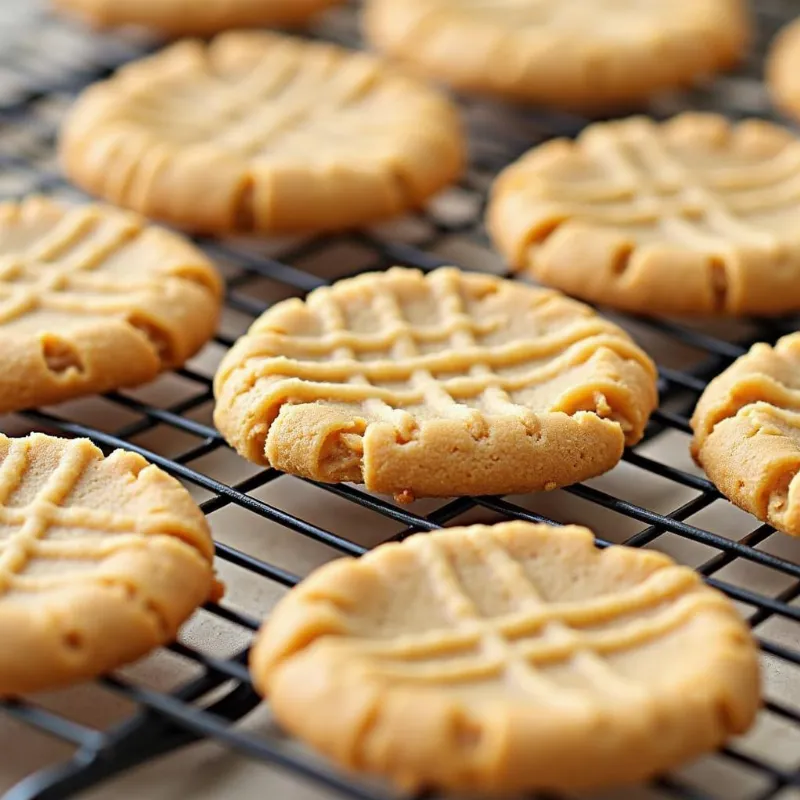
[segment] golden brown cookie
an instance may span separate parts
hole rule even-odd
[[[464,161],[464,144],[457,111],[443,95],[414,80],[398,74],[371,56],[333,46],[273,34],[240,32],[220,35],[208,45],[195,41],[182,41],[151,57],[122,68],[113,78],[92,87],[78,99],[62,133],[61,154],[66,173],[80,186],[118,204],[190,229],[207,232],[329,230],[358,226],[419,205],[458,176]]]
[[[584,306],[554,292],[488,276],[441,268],[425,277],[419,270],[393,268],[387,272],[366,274],[313,291],[305,300],[291,299],[269,309],[225,357],[215,378],[216,424],[228,441],[247,459],[316,480],[363,482],[368,489],[404,497],[499,494],[557,488],[604,472],[619,462],[625,443],[637,443],[656,401],[655,366],[621,329]]]
[[[800,332],[781,338],[776,345],[758,344],[712,381],[700,398],[691,422],[694,433],[691,452],[721,492],[740,507],[788,534],[800,536],[800,414]]]
[[[317,570],[280,602],[258,636],[250,661],[254,681],[285,728],[346,768],[381,774],[408,789],[438,788],[484,792],[513,792],[528,789],[580,789],[640,780],[713,749],[751,725],[760,702],[757,650],[747,628],[725,596],[704,585],[697,574],[656,552],[614,546],[599,552],[588,529],[512,522],[414,535],[401,544],[385,544],[362,558],[338,560]]]
[[[744,52],[749,38],[749,25],[743,0],[678,0],[642,2],[638,0],[474,0],[368,0],[363,24],[367,38],[374,46],[409,67],[462,90],[506,96],[513,99],[560,108],[588,111],[605,111],[641,103],[658,92],[690,84],[698,78],[733,65]]]
[[[646,314],[749,314],[772,315],[800,309],[800,210],[800,143],[788,130],[756,119],[733,123],[713,114],[686,113],[660,124],[642,117],[591,125],[575,140],[554,139],[534,149],[500,174],[494,186],[486,220],[493,240],[514,267],[579,298]]]
[[[104,206],[62,206],[42,197],[31,197],[20,203],[0,204],[0,413],[147,382],[164,369],[179,366],[198,351],[214,333],[223,291],[216,271],[202,253],[182,237],[148,224],[137,215]]]
[[[303,23],[314,14],[340,3],[344,0],[52,0],[56,6],[79,15],[86,22],[99,26],[139,25],[153,28],[170,35],[208,35],[226,29],[267,25],[295,25]]]
[[[117,450],[108,457],[86,439],[68,440],[33,433],[26,438],[10,439],[0,434],[0,629],[4,641],[0,653],[0,695],[6,696],[58,687],[103,673],[134,660],[174,638],[180,625],[212,592],[213,545],[205,518],[180,483],[134,453]]]
[[[796,119],[800,118],[800,18],[783,28],[771,45],[766,62],[766,71],[767,85],[773,101],[782,111]]]

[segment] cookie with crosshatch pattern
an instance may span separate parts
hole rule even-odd
[[[203,0],[199,2],[195,0],[53,0],[54,5],[67,11],[74,12],[90,24],[101,26],[140,25],[156,29],[171,35],[208,35],[224,29],[266,25],[296,25],[304,22],[317,13],[339,4],[344,0]]]
[[[705,585],[697,574],[657,552],[620,547],[596,550],[590,530],[512,522],[414,535],[401,544],[385,544],[360,559],[341,559],[318,569],[280,602],[258,635],[250,660],[255,685],[268,699],[279,721],[289,730],[343,766],[386,776],[404,787],[509,792],[527,789],[579,789],[640,780],[711,750],[751,725],[759,705],[759,670],[755,641],[727,598]]]
[[[0,435],[0,629],[4,641],[0,653],[0,695],[5,696],[57,687],[98,675],[134,660],[174,638],[181,623],[214,592],[212,565],[213,545],[205,517],[180,483],[136,454],[118,450],[107,457],[87,439],[66,440],[35,433],[17,440]]]
[[[214,332],[221,302],[221,282],[214,268],[200,251],[176,234],[151,226],[134,214],[103,206],[63,206],[43,197],[31,197],[19,203],[0,204],[0,413],[57,402],[82,395],[145,383],[167,368],[181,365],[204,345]]]
[[[583,299],[642,313],[673,314],[695,313],[773,315],[800,309],[800,210],[800,143],[787,129],[755,119],[734,123],[714,114],[685,113],[661,124],[642,117],[591,125],[573,141],[560,139],[541,144],[500,174],[493,188],[487,221],[493,240],[515,269],[526,270],[542,282]]]
[[[800,332],[783,337],[773,346],[763,343],[757,344],[713,380],[700,397],[691,422],[694,433],[691,453],[722,493],[737,505],[778,529],[793,536],[800,536],[800,370]]]
[[[423,204],[427,198],[456,179],[464,162],[464,142],[457,112],[445,96],[423,84],[394,71],[372,56],[329,45],[275,34],[238,32],[219,35],[213,42],[181,41],[153,56],[123,67],[113,78],[91,87],[79,98],[61,133],[61,156],[67,173],[78,185],[117,204],[201,232],[241,231],[280,232],[350,228]]]
[[[655,366],[618,326],[597,316],[591,309],[552,291],[447,267],[430,273],[396,267],[384,273],[368,273],[313,291],[305,300],[289,299],[269,309],[225,357],[215,378],[216,424],[228,441],[249,460],[320,481],[353,481],[398,497],[500,494],[557,488],[605,472],[618,462],[625,444],[637,442],[657,401]]]
[[[742,56],[749,38],[749,27],[744,0],[650,0],[446,0],[367,0],[364,16],[364,34],[373,45],[408,68],[446,82],[459,89],[501,96],[551,107],[598,112],[639,104],[661,91],[689,85],[697,79],[732,65]]]

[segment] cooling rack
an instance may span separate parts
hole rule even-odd
[[[201,357],[149,387],[5,417],[1,429],[14,434],[37,430],[90,438],[105,450],[123,446],[137,451],[184,482],[197,497],[217,536],[217,567],[230,586],[227,599],[203,608],[180,641],[155,657],[182,665],[165,684],[161,667],[134,668],[100,680],[95,686],[118,699],[122,710],[107,724],[90,724],[78,705],[38,698],[0,702],[0,727],[43,732],[68,746],[71,754],[1,789],[7,800],[72,797],[138,766],[202,740],[212,740],[273,771],[278,770],[327,794],[375,800],[393,796],[385,787],[342,775],[281,734],[268,720],[248,726],[258,703],[246,671],[247,643],[274,600],[316,564],[336,554],[360,555],[369,546],[456,521],[515,519],[592,524],[603,547],[611,542],[670,551],[735,600],[754,629],[762,647],[767,701],[755,731],[717,754],[624,797],[699,800],[799,800],[800,787],[800,544],[735,510],[688,461],[688,415],[707,381],[756,341],[770,341],[799,326],[794,319],[689,325],[667,320],[614,316],[659,359],[661,403],[641,444],[625,453],[623,463],[608,476],[547,495],[466,498],[401,506],[352,486],[323,486],[243,464],[228,449],[210,423],[213,366],[251,320],[278,298],[300,295],[335,278],[399,263],[427,270],[446,263],[504,273],[503,264],[491,252],[481,224],[487,188],[496,172],[533,144],[556,135],[575,135],[587,121],[565,114],[544,114],[461,100],[471,139],[471,169],[462,182],[423,212],[363,232],[302,240],[198,242],[219,264],[227,280],[227,305],[222,331]],[[132,32],[99,35],[59,18],[27,0],[0,0],[0,200],[40,191],[73,200],[82,196],[60,178],[53,148],[59,120],[77,92],[125,62],[158,47],[158,43]],[[661,99],[651,112],[660,117],[685,108],[721,111],[732,117],[771,116],[760,78],[765,46],[776,30],[800,8],[787,0],[760,0],[757,5],[758,38],[752,59],[738,71],[688,95]],[[330,14],[310,35],[358,47],[355,4]]]

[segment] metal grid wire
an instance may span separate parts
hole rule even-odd
[[[672,436],[686,451],[689,413],[706,382],[757,340],[772,341],[795,326],[793,319],[703,325],[615,316],[660,359],[661,408],[654,414],[644,442],[624,455],[624,480],[595,481],[560,491],[561,507],[538,495],[521,498],[480,497],[402,507],[353,487],[304,484],[316,504],[336,500],[394,525],[392,539],[465,518],[608,522],[607,528],[624,531],[614,542],[667,549],[677,540],[695,548],[693,564],[710,583],[736,600],[756,631],[764,653],[768,700],[755,733],[706,760],[705,773],[690,770],[655,780],[645,796],[708,800],[800,798],[800,601],[800,551],[785,537],[743,515],[748,528],[734,535],[724,528],[703,525],[706,511],[728,505],[712,485],[684,460],[661,460],[653,445]],[[337,277],[398,263],[429,269],[453,261],[468,268],[487,268],[489,247],[481,223],[487,187],[497,171],[535,143],[556,135],[574,135],[586,122],[573,116],[535,113],[462,100],[472,143],[471,170],[461,183],[427,211],[365,232],[287,242],[200,242],[226,274],[228,321],[212,347],[220,353],[276,296],[298,296]],[[136,709],[127,719],[101,730],[51,709],[37,699],[0,702],[0,727],[5,715],[73,745],[74,757],[28,777],[4,796],[10,800],[69,797],[148,760],[209,737],[247,756],[353,798],[388,797],[386,789],[335,772],[272,728],[254,733],[234,724],[258,706],[246,670],[247,648],[220,657],[204,640],[201,633],[168,649],[194,668],[193,677],[166,693],[130,677],[106,677],[100,683],[105,690],[126,698]],[[100,425],[76,403],[7,417],[6,431],[38,430],[89,437],[104,449],[132,448],[198,491],[206,515],[234,507],[250,519],[279,526],[292,540],[310,539],[342,554],[361,555],[365,544],[345,535],[331,517],[293,512],[259,495],[276,480],[298,482],[271,470],[252,470],[238,482],[217,477],[206,459],[227,449],[209,422],[212,369],[192,365],[175,374],[182,391],[159,399],[134,391],[109,394],[102,402],[124,413],[125,425]],[[122,63],[150,51],[157,43],[126,34],[99,35],[57,18],[23,0],[0,0],[0,200],[35,191],[80,198],[59,176],[53,149],[59,120],[75,94]],[[652,112],[662,116],[686,107],[723,111],[731,117],[771,116],[759,78],[765,45],[779,26],[794,14],[791,0],[760,0],[757,5],[759,39],[752,60],[737,73],[683,97],[663,100]],[[239,546],[218,542],[217,561],[273,588],[291,587],[302,577]],[[260,613],[223,603],[207,606],[200,616],[235,628],[247,639],[260,622]],[[313,34],[357,47],[356,7],[333,12]],[[163,431],[177,435],[182,446],[165,454],[155,443]],[[649,502],[631,499],[625,486],[653,484]],[[664,498],[680,497],[676,507],[664,508]],[[346,265],[331,275],[320,264]],[[720,775],[731,785],[720,793]]]

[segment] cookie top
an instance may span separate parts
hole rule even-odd
[[[164,369],[181,365],[214,335],[223,290],[216,271],[204,255],[181,236],[149,225],[137,215],[102,206],[62,206],[42,197],[32,197],[20,203],[0,204],[0,413],[147,382]]]
[[[800,537],[800,482],[796,479],[800,469],[800,332],[781,338],[776,345],[758,344],[712,381],[700,398],[691,422],[694,433],[692,448],[693,455],[722,493],[739,506],[784,532]]]
[[[387,67],[374,57],[333,46],[273,34],[236,32],[220,35],[209,44],[186,40],[121,69],[113,78],[89,88],[78,100],[62,131],[61,154],[66,172],[78,185],[116,203],[194,230],[210,232],[332,230],[357,226],[420,204],[459,175],[464,161],[464,143],[457,111],[442,94]]]
[[[53,688],[94,676],[141,657],[154,648],[173,639],[184,620],[209,597],[212,587],[213,545],[205,518],[180,483],[134,453],[117,450],[107,458],[86,439],[68,440],[33,433],[24,439],[10,439],[0,434],[0,625],[4,644],[0,651],[0,696]]]
[[[303,301],[293,298],[269,309],[225,357],[215,378],[216,424],[228,441],[247,459],[321,481],[352,481],[407,499],[422,495],[496,494],[556,488],[603,472],[617,464],[625,444],[638,442],[656,401],[655,368],[650,360],[619,327],[597,316],[592,310],[557,293],[498,278],[446,268],[424,275],[418,270],[394,268],[384,273],[365,274],[314,291]]]
[[[713,114],[686,113],[660,124],[642,117],[591,125],[574,140],[556,139],[535,148],[501,173],[494,186],[486,220],[493,240],[515,268],[528,270],[539,280],[581,298],[641,313],[674,314],[776,314],[800,309],[800,211],[800,143],[788,130],[756,119],[733,123]]]
[[[796,119],[800,118],[800,18],[783,28],[773,42],[767,55],[766,68],[767,85],[773,102],[783,111]]]
[[[360,559],[338,560],[316,571],[280,602],[258,636],[250,661],[254,681],[286,728],[346,767],[382,774],[405,787],[507,792],[538,788],[577,789],[640,780],[718,746],[729,735],[745,731],[753,721],[759,703],[758,654],[748,630],[726,597],[704,585],[696,573],[655,552],[615,546],[598,552],[588,529],[512,522],[414,535],[401,544],[385,544]]]
[[[554,107],[587,111],[610,110],[642,102],[659,91],[686,85],[698,78],[733,64],[747,48],[749,28],[745,5],[741,0],[560,0],[506,0],[500,3],[483,0],[368,0],[364,20],[365,33],[370,42],[390,56],[415,69],[464,90],[498,94],[515,99]]]
[[[203,0],[199,2],[195,0],[53,0],[54,4],[66,11],[75,12],[88,23],[99,26],[140,25],[156,29],[171,35],[208,35],[224,29],[265,25],[290,25],[303,23],[314,14],[327,8],[340,4],[343,0]]]

